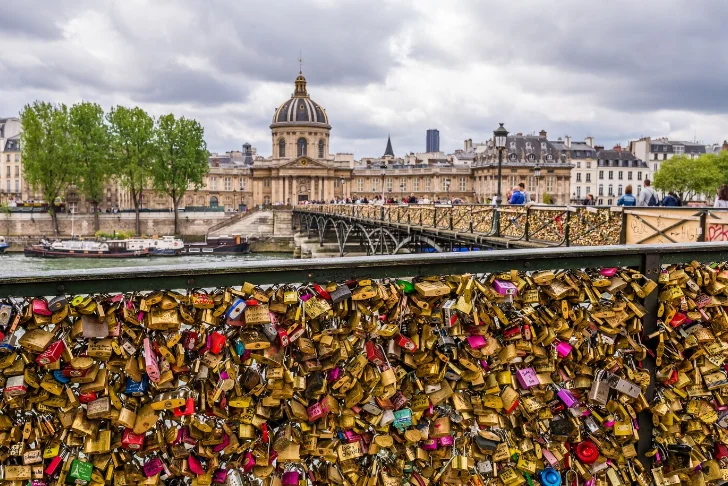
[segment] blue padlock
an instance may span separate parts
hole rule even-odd
[[[238,356],[242,356],[245,351],[245,345],[239,340],[235,342],[235,351]]]
[[[542,486],[561,486],[561,477],[560,473],[556,470],[552,468],[547,468],[542,471],[538,474],[538,479]]]
[[[69,383],[71,381],[71,377],[64,376],[63,371],[61,370],[54,370],[52,373],[53,377],[59,382],[63,384]]]
[[[131,377],[127,377],[125,392],[127,395],[134,396],[144,396],[147,390],[149,381],[148,377],[145,373],[140,382],[134,381]]]
[[[245,310],[247,306],[247,304],[245,300],[241,298],[237,298],[232,304],[227,311],[225,315],[227,319],[234,320],[238,320]]]
[[[410,409],[403,409],[394,412],[394,418],[393,425],[398,429],[403,429],[412,426],[412,413]]]

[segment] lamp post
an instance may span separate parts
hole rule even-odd
[[[382,181],[382,195],[381,193],[382,200],[382,204],[384,204],[385,200],[385,180],[387,165],[383,162],[380,167],[381,171]]]
[[[340,178],[340,183],[342,190],[342,201],[345,201],[346,199],[345,186],[346,179],[345,181],[344,177],[343,177]]]
[[[236,210],[238,209],[237,200],[237,191],[234,187],[233,191],[234,199],[234,210]]]
[[[508,131],[504,128],[503,123],[499,123],[500,126],[494,131],[494,140],[495,146],[498,151],[498,170],[497,193],[497,198],[496,205],[499,206],[502,204],[502,172],[503,152],[506,146]]]
[[[539,164],[536,164],[535,168],[534,169],[534,175],[536,179],[536,193],[535,202],[538,203],[539,201],[540,185],[540,181],[541,169]]]
[[[450,178],[446,178],[445,180],[445,184],[447,197],[447,201],[449,204],[450,200],[450,189],[451,180]]]
[[[405,184],[406,183],[402,182],[400,184],[400,199],[404,198],[403,197],[403,195],[405,188]]]

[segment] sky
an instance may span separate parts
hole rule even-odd
[[[332,129],[331,152],[354,153],[356,158],[382,155],[390,134],[396,156],[425,150],[426,129],[439,128],[441,149],[447,153],[463,147],[463,140],[486,141],[501,121],[511,133],[547,131],[550,140],[569,135],[576,141],[594,135],[597,144],[608,147],[644,136],[668,136],[675,139],[721,143],[728,135],[728,42],[723,23],[728,14],[728,1],[616,0],[605,2],[522,0],[510,2],[482,0],[437,1],[433,0],[206,0],[29,0],[5,2],[0,20],[0,116],[16,116],[23,106],[37,99],[71,104],[84,100],[98,103],[108,110],[113,105],[138,105],[155,116],[171,113],[201,121],[210,152],[238,150],[249,141],[263,155],[271,155],[270,123],[275,109],[291,96],[301,54],[310,97],[326,109]]]

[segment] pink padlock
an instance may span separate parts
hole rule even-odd
[[[51,316],[52,312],[48,308],[48,304],[46,300],[40,299],[33,299],[32,304],[32,312],[35,314],[45,316]]]
[[[324,414],[320,403],[316,403],[310,406],[309,406],[307,410],[308,414],[308,418],[309,422],[313,422],[321,418]]]
[[[332,369],[327,372],[327,381],[330,382],[335,382],[340,378],[341,374],[341,369],[337,367]]]
[[[429,439],[425,440],[420,443],[420,446],[423,450],[430,451],[436,450],[438,447],[438,439],[432,438],[434,439]]]
[[[158,474],[165,469],[164,468],[161,458],[155,457],[147,461],[143,466],[143,470],[145,477],[149,478]]]
[[[556,345],[557,353],[560,358],[564,358],[568,356],[572,350],[572,347],[568,342],[562,341]]]
[[[245,457],[243,465],[243,470],[248,473],[252,471],[256,465],[255,457],[253,455],[251,451],[246,451]]]
[[[149,377],[149,379],[155,383],[159,382],[160,378],[160,372],[159,368],[156,354],[151,345],[149,338],[145,338],[143,344],[144,342],[144,350],[145,366],[146,372]]]
[[[226,483],[225,482],[227,478],[228,472],[228,470],[226,469],[221,469],[223,468],[216,470],[213,475],[213,483],[220,484]]]
[[[610,277],[614,276],[617,272],[617,268],[609,267],[611,268],[604,268],[600,270],[600,275],[604,276],[605,277]]]
[[[343,433],[345,439],[347,443],[349,443],[358,442],[361,438],[361,436],[353,431],[354,430],[345,430]]]
[[[194,455],[190,454],[188,457],[188,464],[190,472],[197,475],[204,475],[205,471],[200,461]]]
[[[466,338],[470,347],[474,349],[479,349],[483,347],[487,346],[487,342],[484,336],[478,335],[470,336]]]
[[[227,434],[223,434],[223,439],[221,443],[213,446],[212,448],[213,452],[218,453],[223,450],[229,445],[230,441],[229,437]]]
[[[497,293],[504,296],[509,295],[516,295],[518,289],[513,283],[506,281],[495,279],[493,283],[493,286]]]
[[[540,382],[533,368],[524,368],[516,371],[516,377],[522,389],[528,389],[534,386],[540,385]]]
[[[282,486],[298,486],[299,476],[300,476],[298,471],[288,471],[283,473],[282,478]]]
[[[439,440],[439,445],[443,447],[450,447],[453,445],[454,441],[453,437],[450,435],[445,435],[447,436],[440,437]]]

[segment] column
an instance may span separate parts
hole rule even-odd
[[[288,191],[288,177],[283,177],[282,180],[282,186],[283,184],[282,191],[282,195],[284,204],[288,203],[289,196]]]
[[[325,184],[325,195],[326,193],[325,200],[329,200],[334,197],[333,178],[327,178]]]
[[[323,200],[324,198],[324,191],[323,187],[324,183],[324,178],[322,177],[318,177],[318,195],[317,199],[319,200]]]
[[[298,196],[297,184],[297,180],[294,176],[293,178],[292,185],[292,193],[290,198],[291,200],[291,204],[295,205],[298,203],[298,199],[297,194]]]

